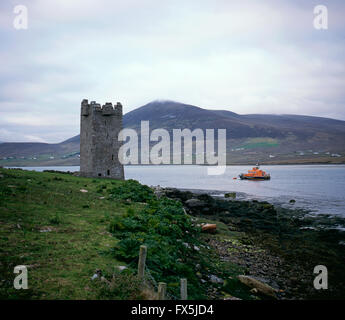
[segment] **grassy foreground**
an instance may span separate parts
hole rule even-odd
[[[107,224],[113,216],[120,214],[124,211],[124,207],[116,202],[99,199],[102,195],[96,191],[100,184],[91,179],[75,177],[65,174],[38,173],[34,172],[2,169],[1,173],[5,177],[1,179],[0,216],[1,233],[0,242],[1,266],[2,284],[2,289],[1,293],[9,298],[16,297],[54,299],[91,299],[96,298],[96,292],[88,287],[90,283],[90,278],[94,273],[95,269],[104,269],[110,266],[115,266],[119,263],[111,256],[102,253],[114,246],[116,241],[107,230]],[[13,269],[17,265],[29,265],[29,290],[19,290],[11,289],[14,277]],[[117,181],[102,181],[102,185],[106,186],[118,183]],[[85,194],[81,189],[89,190]]]
[[[193,223],[194,218],[184,213],[182,206],[178,201],[166,199],[157,199],[151,189],[133,181],[121,181],[83,178],[67,174],[4,169],[0,169],[0,298],[5,299],[139,299],[154,298],[154,294],[142,292],[140,283],[136,277],[137,252],[140,244],[146,244],[148,248],[148,258],[147,263],[156,281],[163,281],[168,283],[168,292],[172,295],[178,295],[178,280],[187,276],[189,285],[189,298],[220,298],[214,296],[214,291],[221,292],[221,296],[234,295],[244,298],[250,298],[249,290],[239,283],[236,277],[242,270],[236,266],[221,262],[215,251],[205,243],[205,237]],[[16,275],[12,271],[16,265],[26,265],[28,269],[28,278],[29,290],[17,290],[13,288],[13,281]],[[215,275],[227,280],[221,284],[213,283],[200,279],[200,269],[205,273]],[[90,279],[98,268],[111,283],[110,287],[99,281],[94,281]],[[220,236],[234,237],[228,231],[219,224]],[[117,266],[128,266],[125,272],[117,272]]]

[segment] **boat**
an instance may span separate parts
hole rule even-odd
[[[259,164],[256,165],[256,166],[251,169],[253,170],[248,170],[248,173],[241,173],[239,176],[241,180],[270,180],[270,174],[269,174],[264,171],[260,169]]]

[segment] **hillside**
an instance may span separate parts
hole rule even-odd
[[[159,128],[164,128],[170,131],[173,129],[181,129],[188,128],[192,130],[198,128],[204,129],[227,128],[227,139],[235,139],[251,137],[282,137],[282,132],[265,125],[255,124],[249,124],[242,120],[240,116],[233,113],[228,113],[235,116],[224,116],[211,110],[207,110],[194,106],[168,101],[158,102],[152,102],[125,115],[124,120],[124,126],[138,130],[140,129],[140,120],[150,120],[150,128],[154,129]]]
[[[232,300],[237,298],[249,300],[268,299],[343,299],[345,277],[343,270],[345,234],[341,230],[345,224],[345,220],[338,216],[320,215],[312,216],[302,210],[285,209],[265,202],[236,200],[236,193],[214,198],[206,193],[195,193],[168,188],[150,188],[133,180],[96,179],[79,177],[72,173],[40,172],[0,168],[0,270],[1,276],[0,299],[42,299],[46,300],[97,299],[155,299],[157,291],[156,283],[163,282],[167,284],[168,299],[180,299],[180,278],[188,279],[188,299]],[[316,264],[326,265],[329,269],[329,290],[315,290],[312,285],[314,277],[312,270]],[[14,273],[13,268],[19,265],[28,266],[28,290],[17,290],[13,288]],[[147,289],[137,277],[138,255],[140,245],[147,245],[146,274]],[[252,290],[253,286],[240,280],[245,275],[263,281],[256,291]],[[216,231],[211,233],[202,231],[203,224],[216,224]],[[99,273],[105,278],[100,280]]]
[[[188,299],[215,299],[207,289],[211,288],[219,292],[218,299],[232,293],[251,300],[249,289],[244,287],[236,278],[244,268],[220,261],[214,248],[206,248],[208,235],[202,236],[192,221],[192,217],[184,213],[182,206],[178,201],[167,199],[156,199],[152,189],[133,180],[121,181],[77,177],[70,174],[52,173],[42,173],[20,170],[0,169],[0,271],[3,279],[0,288],[0,299],[42,299],[46,300],[65,299],[71,300],[98,299],[127,300],[156,298],[156,289],[151,277],[146,279],[148,288],[143,287],[137,276],[138,255],[140,246],[145,243],[148,247],[146,267],[157,282],[162,281],[168,282],[167,293],[179,296],[178,282],[180,278],[188,278]],[[28,266],[28,281],[29,287],[26,291],[13,289],[13,268],[18,265]],[[209,280],[202,283],[194,269],[197,263],[202,267],[199,272],[210,273],[219,277],[229,278],[227,286],[222,286]],[[109,287],[105,282],[91,279],[97,270],[112,283]],[[237,242],[237,233],[230,233],[223,225],[224,237]],[[197,245],[199,250],[190,249]],[[177,261],[179,257],[183,257],[183,261]]]
[[[163,128],[170,132],[174,129],[227,129],[227,152],[229,164],[249,163],[260,161],[267,164],[284,163],[345,163],[345,121],[310,116],[257,114],[242,115],[224,110],[209,110],[194,106],[171,101],[154,101],[123,115],[123,127],[136,129],[140,133],[140,121],[145,120],[150,121],[150,129]],[[0,143],[0,165],[79,165],[79,135],[57,144],[33,143]]]

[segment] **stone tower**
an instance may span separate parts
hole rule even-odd
[[[118,179],[124,179],[124,171],[123,166],[119,160],[118,153],[122,142],[118,141],[118,135],[122,128],[122,106],[119,102],[113,107],[112,103],[107,103],[102,106],[93,101],[89,104],[88,100],[84,99],[81,104],[80,155],[80,175],[88,177],[98,177]]]

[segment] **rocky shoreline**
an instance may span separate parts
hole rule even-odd
[[[230,262],[239,266],[245,270],[245,274],[275,289],[277,299],[342,299],[345,295],[345,279],[343,272],[345,233],[333,227],[345,223],[343,218],[323,215],[317,216],[311,216],[306,211],[298,209],[287,209],[276,206],[264,201],[250,200],[237,200],[237,193],[229,193],[222,197],[218,191],[193,190],[155,187],[155,192],[158,197],[163,195],[181,201],[187,213],[191,215],[196,222],[206,219],[220,225],[224,226],[224,232],[220,231],[215,234],[204,234],[205,239],[216,251],[222,261]],[[312,284],[316,276],[313,272],[315,265],[325,265],[329,271],[329,288],[325,290],[316,290]],[[252,298],[256,299],[256,291],[254,287]],[[215,298],[218,293],[214,293]]]

